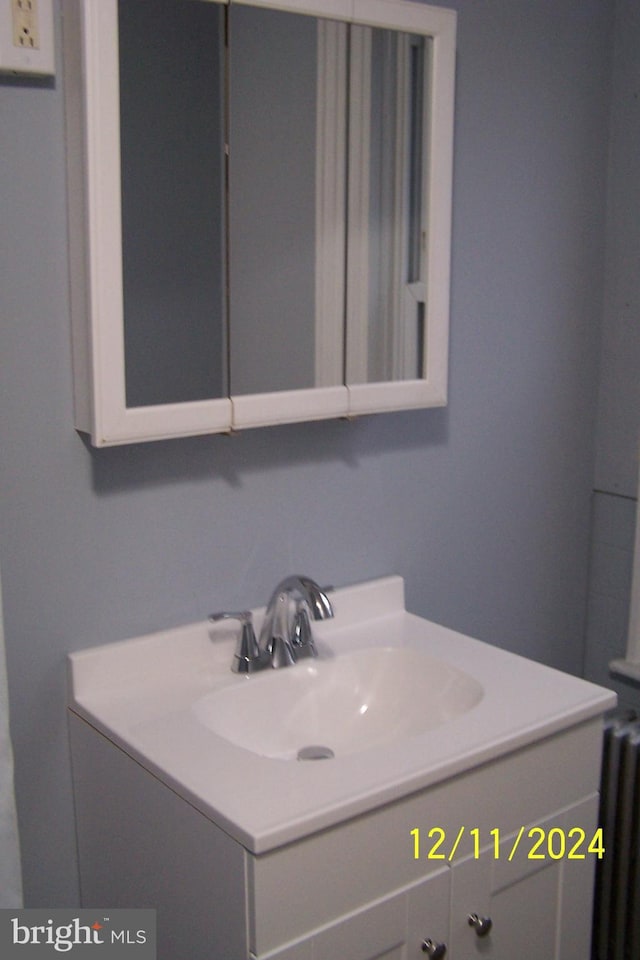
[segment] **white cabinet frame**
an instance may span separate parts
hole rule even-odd
[[[120,156],[119,88],[117,0],[83,0],[63,4],[65,40],[65,69],[71,286],[71,301],[76,428],[89,434],[96,447],[228,430],[231,422],[231,402],[229,398],[141,407],[126,407],[121,220],[121,187],[120,164],[113,159]]]
[[[69,219],[75,418],[76,429],[89,434],[95,447],[228,431],[246,427],[446,404],[447,392],[453,118],[456,13],[404,0],[251,0],[251,5],[328,17],[341,21],[417,32],[432,36],[432,95],[425,140],[431,156],[423,204],[429,215],[425,277],[438,279],[425,290],[426,335],[424,380],[317,387],[312,389],[137,407],[126,406],[121,223],[119,84],[117,37],[117,0],[63,0]],[[339,363],[331,347],[336,333],[329,325],[316,345],[318,363],[324,371]],[[329,295],[326,283],[315,299]],[[326,196],[317,200],[325,211]],[[249,0],[227,0],[233,3],[245,3]]]
[[[635,537],[630,609],[626,657],[614,660],[610,664],[610,668],[613,674],[622,676],[640,683],[640,476],[639,479],[636,512]]]

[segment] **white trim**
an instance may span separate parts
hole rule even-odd
[[[405,281],[408,261],[407,238],[408,216],[408,169],[407,162],[409,158],[409,79],[408,75],[409,37],[405,34],[398,38],[395,86],[396,92],[395,118],[396,124],[392,142],[395,146],[394,171],[393,243],[389,310],[392,319],[391,332],[391,368],[389,375],[392,380],[406,379],[410,336],[412,297],[407,297]],[[416,375],[415,363],[411,374]],[[417,347],[415,342],[414,353]]]
[[[231,5],[246,5],[256,7],[260,7],[287,12],[297,13],[326,18],[348,21],[353,20],[353,0],[226,0]]]
[[[6,650],[3,615],[2,586],[0,581],[0,786],[0,909],[21,908],[23,904],[22,876],[20,854],[20,846],[14,785],[14,757],[10,727],[9,694],[7,675]]]
[[[611,674],[622,676],[640,683],[640,662],[636,662],[631,659],[619,659],[610,661],[609,666]]]
[[[448,375],[451,237],[455,68],[455,16],[444,16],[452,12],[430,8],[433,12],[434,27],[432,54],[429,128],[426,154],[429,158],[429,172],[423,209],[427,212],[428,231],[426,265],[427,298],[426,305],[425,366],[424,376],[436,395],[444,396],[446,402]]]
[[[638,497],[636,512],[635,540],[629,624],[627,644],[626,658],[612,661],[609,666],[613,673],[620,674],[640,682],[640,480],[639,478]]]
[[[424,380],[405,380],[378,383],[348,384],[349,398],[349,414],[354,415],[386,411],[442,406],[446,405],[446,394],[438,391],[437,386]]]
[[[349,101],[351,105],[349,119],[349,149],[347,239],[347,274],[345,324],[346,364],[346,382],[366,382],[368,374],[369,334],[369,302],[370,184],[369,171],[370,167],[371,67],[372,43],[371,29],[357,26],[351,33],[349,83]],[[352,109],[356,103],[359,109]]]
[[[87,275],[85,232],[86,228],[85,201],[86,157],[83,149],[84,135],[84,91],[83,46],[81,42],[81,5],[67,2],[63,7],[64,39],[63,72],[65,95],[65,126],[67,170],[67,194],[70,273],[70,307],[72,326],[72,354],[74,397],[74,421],[77,428],[86,432],[91,432],[91,411],[90,398],[92,374],[90,358],[90,319],[87,303],[86,281]]]
[[[401,30],[441,38],[446,41],[455,43],[455,33],[457,16],[455,11],[449,9],[415,2],[415,0],[353,0],[353,22],[371,26]]]
[[[316,254],[315,277],[315,386],[322,387],[342,384],[344,377],[344,308],[345,286],[344,266],[345,254],[346,102],[347,26],[343,23],[319,19],[318,24],[316,154]]]
[[[232,429],[242,429],[252,427],[343,417],[347,415],[348,403],[347,387],[342,386],[314,388],[260,394],[236,395],[231,398],[233,410]]]
[[[630,617],[628,644],[628,658],[640,664],[640,488],[639,493],[636,514],[635,544]]]

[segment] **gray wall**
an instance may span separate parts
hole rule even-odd
[[[450,404],[442,409],[253,431],[231,438],[211,437],[92,452],[72,429],[62,101],[59,85],[0,82],[2,228],[0,304],[0,562],[5,598],[7,649],[26,898],[29,906],[74,904],[77,896],[72,803],[65,723],[65,652],[201,618],[211,609],[264,603],[278,576],[297,570],[339,585],[397,571],[406,578],[409,607],[415,612],[569,671],[582,667],[601,290],[611,3],[600,0],[456,0],[460,14],[455,166]]]
[[[600,381],[597,428],[596,461],[591,548],[589,599],[585,659],[585,676],[616,688],[622,704],[640,710],[640,687],[632,682],[609,676],[609,660],[625,656],[628,629],[640,444],[640,5],[636,0],[617,0],[615,10],[614,49],[607,200],[605,278]]]
[[[599,490],[630,497],[637,497],[638,467],[640,448],[640,6],[636,0],[616,0],[615,11],[614,57],[612,74],[613,92],[610,125],[609,169],[607,192],[606,255],[600,388],[599,395],[595,487]]]

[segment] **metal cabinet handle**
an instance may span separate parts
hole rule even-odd
[[[425,939],[422,943],[421,947],[423,952],[427,954],[433,960],[440,960],[446,955],[446,945],[443,943],[437,943],[430,939]]]
[[[480,917],[478,914],[474,913],[468,916],[468,924],[473,927],[478,937],[483,937],[490,933],[492,926],[492,921],[490,917]]]

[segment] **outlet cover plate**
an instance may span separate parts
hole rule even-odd
[[[38,76],[50,76],[55,74],[53,15],[53,0],[0,0],[0,72]]]

